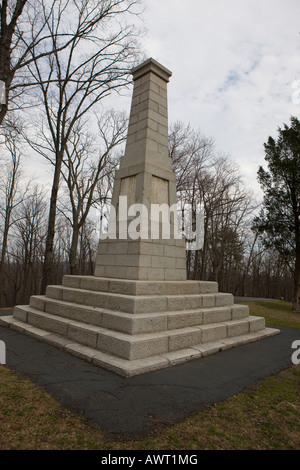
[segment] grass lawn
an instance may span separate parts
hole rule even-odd
[[[280,450],[300,450],[300,365],[293,366],[248,388],[243,392],[229,398],[223,402],[215,404],[175,425],[156,432],[146,439],[126,441],[109,439],[99,428],[85,421],[83,417],[64,408],[42,389],[38,387],[26,378],[18,376],[4,365],[0,366],[0,450],[7,450],[140,450]],[[292,313],[290,304],[280,301],[248,302],[251,315],[265,316],[267,325],[300,329],[300,314]]]

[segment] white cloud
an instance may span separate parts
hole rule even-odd
[[[153,57],[173,72],[169,85],[169,122],[180,120],[189,123],[208,137],[214,138],[218,150],[227,154],[239,164],[245,180],[253,188],[259,189],[256,179],[257,167],[264,164],[264,143],[270,135],[276,137],[278,126],[288,123],[291,115],[300,116],[300,103],[293,99],[298,90],[292,87],[300,78],[300,4],[298,0],[144,0],[145,9],[142,26],[148,27],[148,35],[143,41],[147,56]],[[112,99],[107,106],[115,106],[129,112],[131,92],[130,88],[123,98],[119,96]],[[32,155],[32,164],[28,163],[27,173],[42,175],[47,182],[52,168],[39,170]]]
[[[173,73],[169,86],[169,121],[180,120],[188,122],[208,136],[214,138],[218,149],[230,154],[240,166],[251,186],[259,187],[256,182],[256,174],[259,164],[264,164],[263,144],[270,135],[276,137],[278,126],[288,123],[291,115],[299,116],[300,104],[293,103],[292,97],[295,90],[291,87],[294,81],[300,79],[300,5],[298,0],[261,0],[184,0],[146,0],[145,18],[148,36],[144,43],[148,54],[170,69]]]

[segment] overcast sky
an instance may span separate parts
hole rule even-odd
[[[214,138],[216,147],[221,152],[228,154],[239,165],[246,184],[258,190],[256,175],[259,164],[265,165],[263,144],[270,136],[277,137],[277,128],[285,123],[289,124],[291,115],[300,117],[300,0],[145,0],[144,22],[148,31],[144,43],[147,56],[152,57],[173,72],[168,88],[169,96],[169,123],[178,120],[191,124],[193,128],[201,130],[204,135]]]
[[[147,57],[152,57],[173,72],[168,86],[169,124],[178,120],[188,123],[207,137],[214,139],[217,151],[227,154],[238,164],[244,177],[244,183],[257,192],[258,198],[263,197],[256,179],[259,165],[265,165],[263,145],[270,135],[276,138],[278,126],[289,124],[291,114],[300,118],[300,0],[144,0],[143,23],[137,22],[148,31],[141,41]],[[132,88],[123,100],[116,96],[111,104],[129,113]],[[52,169],[48,168],[44,173],[45,181],[49,179]],[[27,170],[32,175],[34,166],[28,165]],[[39,180],[43,177],[38,171]]]

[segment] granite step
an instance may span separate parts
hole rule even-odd
[[[224,322],[206,324],[168,330],[169,329],[148,333],[130,334],[73,320],[44,312],[28,306],[17,306],[14,312],[14,318],[25,323],[51,333],[58,334],[73,341],[128,360],[140,359],[157,354],[161,354],[178,350],[191,346],[203,344],[254,332],[265,328],[264,318],[249,316],[243,319],[223,321]]]
[[[128,313],[144,313],[168,311],[175,311],[188,310],[200,308],[217,307],[232,305],[234,304],[234,298],[232,294],[218,293],[203,294],[155,295],[132,295],[107,292],[102,292],[78,288],[74,288],[62,286],[48,286],[46,292],[48,298],[90,306],[94,308],[106,308],[110,310],[122,311]]]
[[[249,310],[248,306],[238,305],[234,305],[223,307],[206,308],[194,310],[176,311],[151,312],[143,314],[133,314],[106,309],[89,307],[79,304],[52,299],[45,296],[32,296],[30,300],[30,307],[46,313],[57,315],[66,318],[77,321],[82,321],[88,324],[107,328],[129,334],[136,334],[174,329],[204,324],[213,323],[244,318],[249,315]],[[26,308],[21,310],[16,310],[19,319],[26,321]]]
[[[169,351],[159,354],[157,350],[154,355],[140,359],[125,359],[106,352],[101,351],[73,340],[60,334],[50,332],[19,320],[13,316],[5,316],[0,319],[0,324],[10,327],[27,335],[45,342],[61,349],[69,353],[93,364],[104,368],[127,378],[137,375],[155,370],[169,367],[212,354],[234,347],[266,338],[280,333],[277,329],[269,328],[258,329],[261,325],[254,318],[249,320],[249,332],[241,335],[211,340],[206,336],[207,342],[200,344],[196,344],[182,349]]]
[[[62,282],[62,286],[66,287],[103,292],[110,292],[118,294],[133,295],[149,295],[153,296],[162,295],[179,295],[212,294],[218,292],[218,283],[213,281],[191,281],[184,283],[181,281],[166,281],[162,282],[148,281],[140,281],[138,282],[130,280],[107,278],[103,278],[92,276],[84,276],[64,275]]]

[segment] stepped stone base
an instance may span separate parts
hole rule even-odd
[[[60,348],[72,354],[125,377],[128,377],[155,370],[168,367],[236,346],[261,339],[279,333],[277,329],[265,328],[265,318],[250,316],[248,306],[236,305],[231,294],[218,293],[218,283],[195,281],[132,281],[85,276],[64,276],[62,286],[47,286],[46,296],[32,296],[29,305],[15,307],[13,315],[1,318],[1,323]]]

